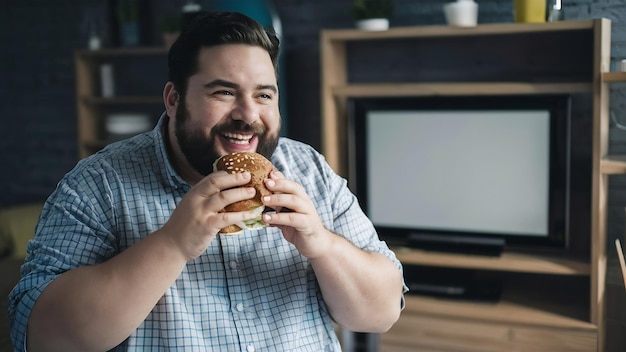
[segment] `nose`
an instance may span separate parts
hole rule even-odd
[[[234,120],[240,120],[249,124],[253,123],[260,119],[259,108],[253,99],[249,97],[239,97],[236,102],[231,115]]]

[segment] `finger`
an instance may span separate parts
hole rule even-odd
[[[306,223],[305,215],[294,212],[290,212],[286,213],[267,213],[263,214],[262,219],[266,224],[271,225],[283,225],[292,227],[296,228]]]
[[[226,206],[236,202],[253,198],[256,194],[256,190],[252,187],[238,187],[218,192],[214,197],[215,201],[215,205],[222,209]]]
[[[283,178],[270,178],[265,180],[265,185],[268,189],[274,193],[280,192],[281,193],[289,193],[300,194],[302,197],[305,194],[304,189],[297,183],[287,179]]]
[[[273,170],[272,172],[271,170],[269,177],[272,179],[285,179],[285,177],[283,173],[277,170]]]
[[[271,195],[265,196],[262,199],[263,204],[271,208],[275,208],[277,212],[291,212],[306,213],[310,213],[306,208],[306,207],[299,197],[293,194],[281,193],[275,193]]]
[[[204,178],[193,187],[202,194],[209,196],[221,191],[224,190],[242,186],[246,184],[250,181],[251,176],[249,172],[238,173],[230,174],[224,171],[219,171],[210,174]]]

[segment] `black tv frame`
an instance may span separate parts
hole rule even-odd
[[[348,103],[348,136],[349,182],[366,214],[368,210],[367,189],[367,174],[365,116],[368,111],[377,110],[487,110],[526,110],[547,109],[550,113],[550,134],[549,227],[547,236],[515,234],[474,233],[412,228],[375,226],[381,239],[393,245],[405,246],[426,249],[490,255],[498,255],[504,247],[520,247],[566,249],[568,244],[569,229],[570,175],[571,142],[570,138],[571,118],[571,96],[564,94],[544,94],[536,95],[445,96],[409,97],[371,97],[349,98]]]

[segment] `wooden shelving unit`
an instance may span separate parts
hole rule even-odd
[[[125,61],[136,60],[150,60],[156,58],[164,60],[168,51],[163,47],[147,47],[143,48],[116,48],[97,50],[77,50],[74,55],[76,74],[76,96],[78,124],[78,146],[79,158],[83,158],[99,150],[109,143],[104,128],[104,121],[107,113],[114,111],[145,112],[151,115],[155,115],[155,110],[162,106],[163,102],[161,95],[147,95],[143,93],[128,95],[119,95],[109,98],[102,97],[100,93],[100,75],[99,68],[102,64],[115,62],[117,64],[123,65]],[[116,76],[116,80],[123,81],[124,77]],[[162,87],[154,87],[155,92],[159,91]],[[164,76],[166,67],[162,66]]]
[[[608,174],[626,174],[626,156],[608,155],[608,83],[626,81],[626,73],[605,72],[610,65],[610,21],[605,19],[535,24],[500,24],[480,25],[474,28],[458,28],[439,26],[394,28],[381,32],[367,32],[355,30],[325,30],[321,32],[320,46],[321,52],[322,150],[331,166],[340,174],[348,177],[349,164],[346,139],[348,99],[358,97],[547,94],[569,94],[591,96],[592,105],[588,120],[593,127],[590,172],[592,176],[589,219],[591,230],[580,238],[588,252],[583,254],[542,253],[506,251],[499,257],[482,257],[426,252],[404,248],[395,248],[396,254],[405,266],[424,266],[483,270],[499,274],[506,283],[502,299],[497,303],[462,302],[414,296],[407,297],[407,305],[398,323],[387,333],[381,336],[381,351],[412,351],[416,350],[495,351],[524,350],[551,351],[603,351],[605,297],[604,284],[606,269],[606,210]],[[379,45],[378,51],[404,50],[408,47],[418,47],[405,56],[426,51],[414,66],[427,65],[445,52],[463,53],[469,57],[455,61],[445,70],[437,63],[440,77],[414,69],[410,80],[388,81],[375,75],[371,81],[356,71],[360,61],[351,56],[353,51],[363,54],[359,45]],[[454,62],[466,62],[467,66],[455,67]],[[574,54],[577,60],[562,60]],[[503,59],[494,64],[492,56]],[[472,73],[473,63],[478,74]]]

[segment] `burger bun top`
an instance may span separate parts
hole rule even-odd
[[[253,198],[237,202],[229,205],[225,207],[225,211],[234,212],[251,210],[263,205],[261,198],[272,193],[267,189],[264,182],[274,168],[273,164],[261,154],[254,152],[234,152],[223,156],[216,160],[213,166],[215,171],[223,170],[231,174],[238,173],[248,172],[252,175],[250,181],[242,187],[255,187],[256,193]]]

